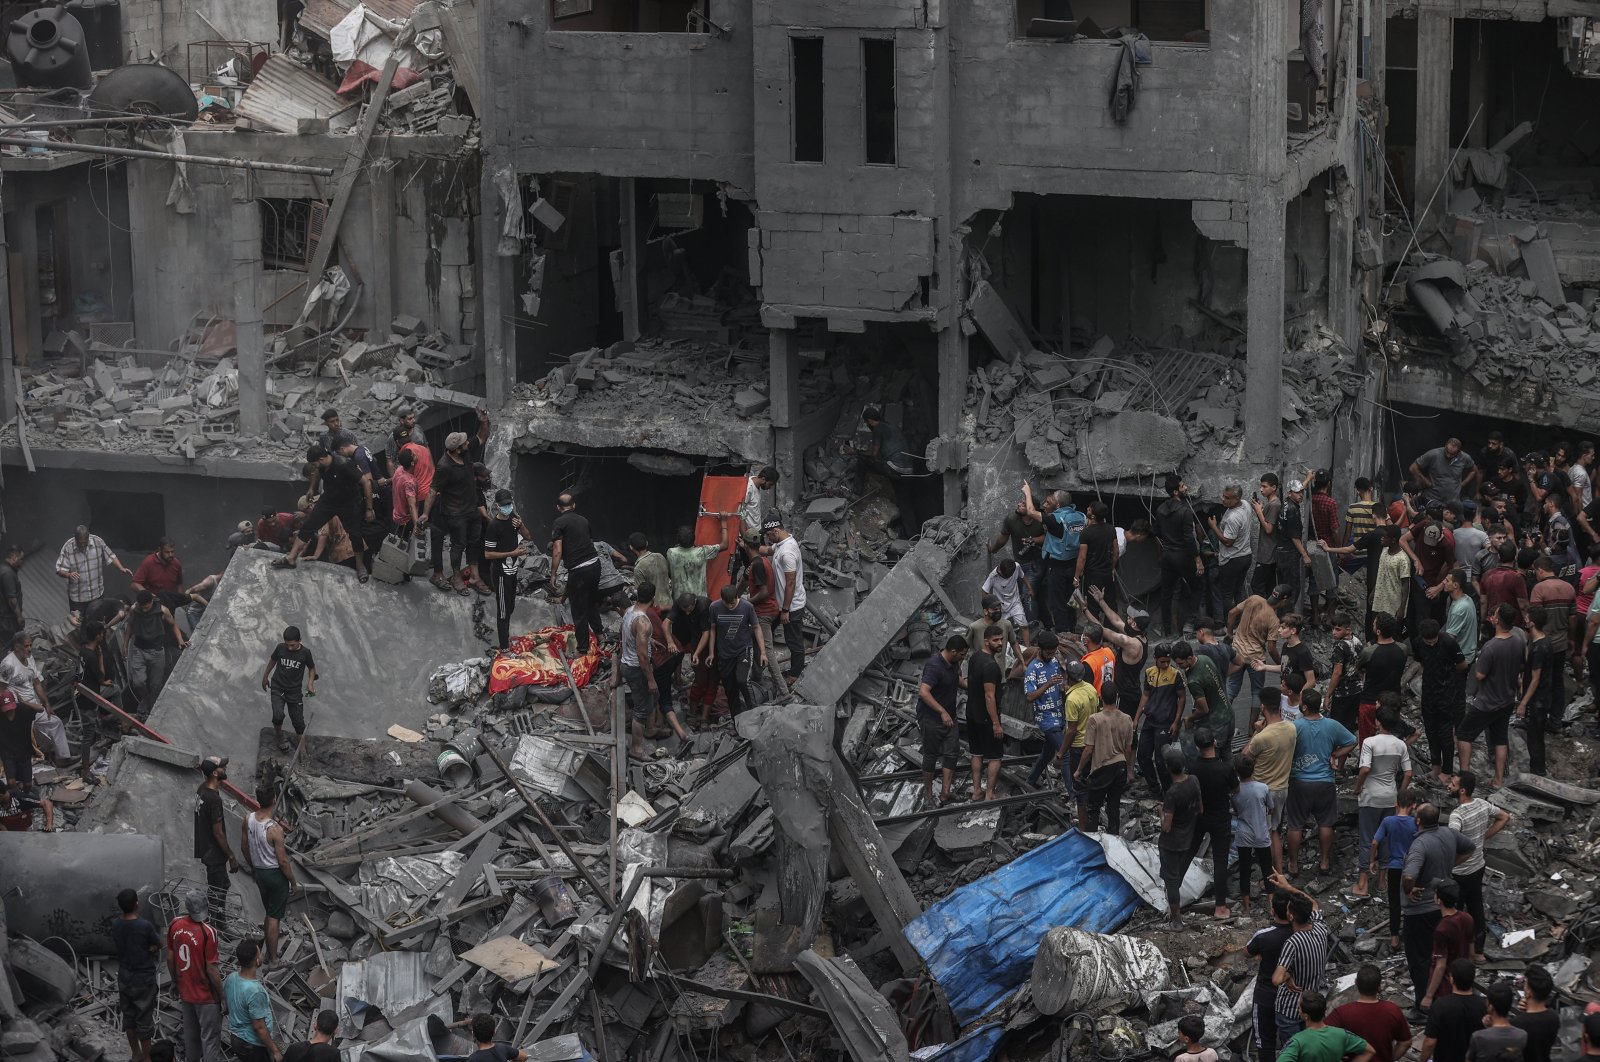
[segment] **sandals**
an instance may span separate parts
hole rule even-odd
[[[449,581],[442,574],[436,573],[429,580],[432,585],[439,590],[448,592],[453,589]]]

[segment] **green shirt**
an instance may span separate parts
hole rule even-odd
[[[637,557],[634,565],[635,583],[650,582],[655,590],[653,603],[664,610],[674,604],[673,598],[670,573],[667,561],[661,554],[654,552],[646,552]]]
[[[708,546],[672,547],[667,552],[667,564],[670,570],[671,592],[673,600],[686,592],[699,597],[707,597],[707,564],[721,552],[721,545]]]
[[[1339,1062],[1346,1057],[1367,1051],[1370,1047],[1364,1039],[1342,1028],[1325,1026],[1320,1028],[1307,1028],[1294,1035],[1277,1057],[1280,1062]]]
[[[1197,654],[1194,663],[1187,671],[1188,689],[1192,697],[1205,699],[1210,711],[1209,716],[1203,718],[1200,724],[1208,727],[1231,726],[1233,721],[1233,707],[1223,688],[1223,683],[1214,662],[1207,655]]]

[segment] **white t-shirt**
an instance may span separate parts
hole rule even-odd
[[[790,578],[795,579],[795,589],[790,604],[790,611],[797,611],[805,607],[807,601],[803,570],[805,566],[799,541],[791,535],[773,547],[772,559],[777,573],[775,593],[781,610]]]
[[[1360,807],[1394,808],[1398,794],[1398,780],[1401,774],[1412,769],[1408,747],[1403,740],[1393,735],[1379,733],[1362,741],[1358,767],[1371,769],[1363,785],[1358,802]]]
[[[1020,584],[1022,570],[1019,564],[1008,579],[1000,574],[998,567],[991,571],[981,587],[983,593],[992,594],[1001,601],[1004,611],[1004,616],[1014,622],[1026,622],[1020,591]]]
[[[0,678],[10,690],[19,703],[37,704],[38,697],[33,684],[40,674],[31,661],[21,661],[13,651],[5,655],[0,662]]]
[[[746,491],[738,511],[742,526],[746,529],[756,529],[760,527],[762,512],[761,494],[755,483],[755,475],[749,475],[747,479]]]
[[[1581,465],[1575,462],[1568,467],[1567,472],[1571,484],[1580,488],[1582,505],[1586,507],[1592,502],[1592,486],[1590,472]]]

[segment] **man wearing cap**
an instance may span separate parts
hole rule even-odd
[[[413,406],[407,404],[401,406],[396,413],[397,419],[393,434],[394,440],[398,443],[413,443],[419,446],[427,447],[426,436],[417,424],[417,412]]]
[[[474,543],[481,538],[478,528],[481,499],[471,461],[468,457],[469,440],[466,433],[457,431],[446,437],[446,455],[435,466],[432,488],[422,519],[431,529],[432,584],[437,588],[468,596],[474,589],[485,595],[492,593],[478,578]],[[453,579],[445,579],[443,564],[444,544],[447,534],[450,541],[450,557]],[[593,576],[598,577],[598,563],[590,546],[589,553],[596,566]],[[568,564],[571,569],[574,560],[569,549]],[[552,563],[552,579],[560,565]],[[583,633],[583,644],[587,646],[587,633]]]
[[[1477,468],[1471,456],[1466,454],[1459,439],[1449,438],[1443,446],[1427,451],[1412,462],[1409,468],[1410,477],[1424,488],[1424,505],[1442,505],[1457,501],[1470,492],[1477,475]]]
[[[747,474],[746,490],[737,512],[740,523],[740,538],[754,530],[759,536],[762,517],[762,494],[775,486],[780,478],[777,468],[765,465],[761,470]],[[729,557],[728,566],[729,577],[737,582],[749,559],[742,549],[734,549]]]
[[[774,512],[763,521],[763,530],[772,548],[773,564],[777,574],[777,590],[779,605],[777,624],[782,631],[789,656],[784,678],[791,687],[798,681],[805,667],[805,645],[802,621],[807,602],[804,574],[804,560],[799,543],[784,526],[782,518]]]
[[[592,631],[600,626],[598,589],[601,573],[601,565],[588,520],[578,512],[575,497],[565,491],[556,500],[557,517],[552,524],[550,578],[553,584],[565,563],[567,571],[564,594],[570,604],[578,655],[583,656],[589,652]]]
[[[72,536],[62,546],[56,562],[56,574],[67,581],[67,593],[69,612],[81,612],[94,602],[105,596],[104,569],[108,566],[114,567],[131,579],[133,574],[99,536],[91,534],[86,525],[78,525]]]
[[[209,903],[205,892],[194,888],[185,894],[185,915],[177,917],[169,924],[166,941],[166,956],[170,979],[177,987],[180,999],[186,1062],[220,1062],[222,1016],[221,1005],[223,996],[217,933],[209,924]]]
[[[205,867],[208,886],[217,905],[224,908],[230,884],[229,874],[239,872],[239,863],[229,844],[224,824],[224,809],[221,797],[222,784],[227,778],[228,757],[212,755],[199,764],[203,779],[197,790],[193,813],[194,829],[193,854]]]
[[[1456,564],[1454,536],[1443,521],[1443,509],[1427,508],[1425,518],[1415,523],[1401,535],[1401,546],[1411,556],[1416,574],[1420,575],[1427,588],[1423,589],[1413,584],[1408,614],[1410,621],[1416,623],[1429,616],[1442,622],[1446,619],[1448,597],[1445,587],[1445,576]]]
[[[524,542],[533,536],[515,510],[512,490],[501,488],[496,491],[485,538],[484,557],[491,567],[496,613],[498,648],[503,652],[509,649],[510,622],[515,606],[517,573],[521,560],[529,552]]]
[[[375,516],[370,476],[364,476],[349,458],[335,454],[319,445],[312,445],[306,455],[323,484],[323,489],[300,528],[290,553],[272,562],[274,568],[295,568],[302,552],[316,538],[317,532],[337,518],[351,540],[359,581],[364,584],[369,580],[360,536],[362,521],[372,522]]]
[[[1311,560],[1304,542],[1305,516],[1302,506],[1305,496],[1305,484],[1300,480],[1291,480],[1274,528],[1275,558],[1280,584],[1291,587],[1290,604],[1298,601]]]

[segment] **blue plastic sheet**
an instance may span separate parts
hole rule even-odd
[[[935,1052],[921,1057],[920,1062],[987,1062],[992,1056],[1006,1030],[1005,1024],[991,1023],[969,1032],[953,1043],[945,1045]]]
[[[1069,830],[986,876],[960,888],[938,902],[907,926],[906,936],[945,991],[957,1020],[964,1025],[984,1015],[1030,977],[1035,956],[1046,931],[1061,924],[1097,933],[1111,933],[1126,922],[1142,902],[1131,886],[1107,862],[1101,845],[1076,830]]]

